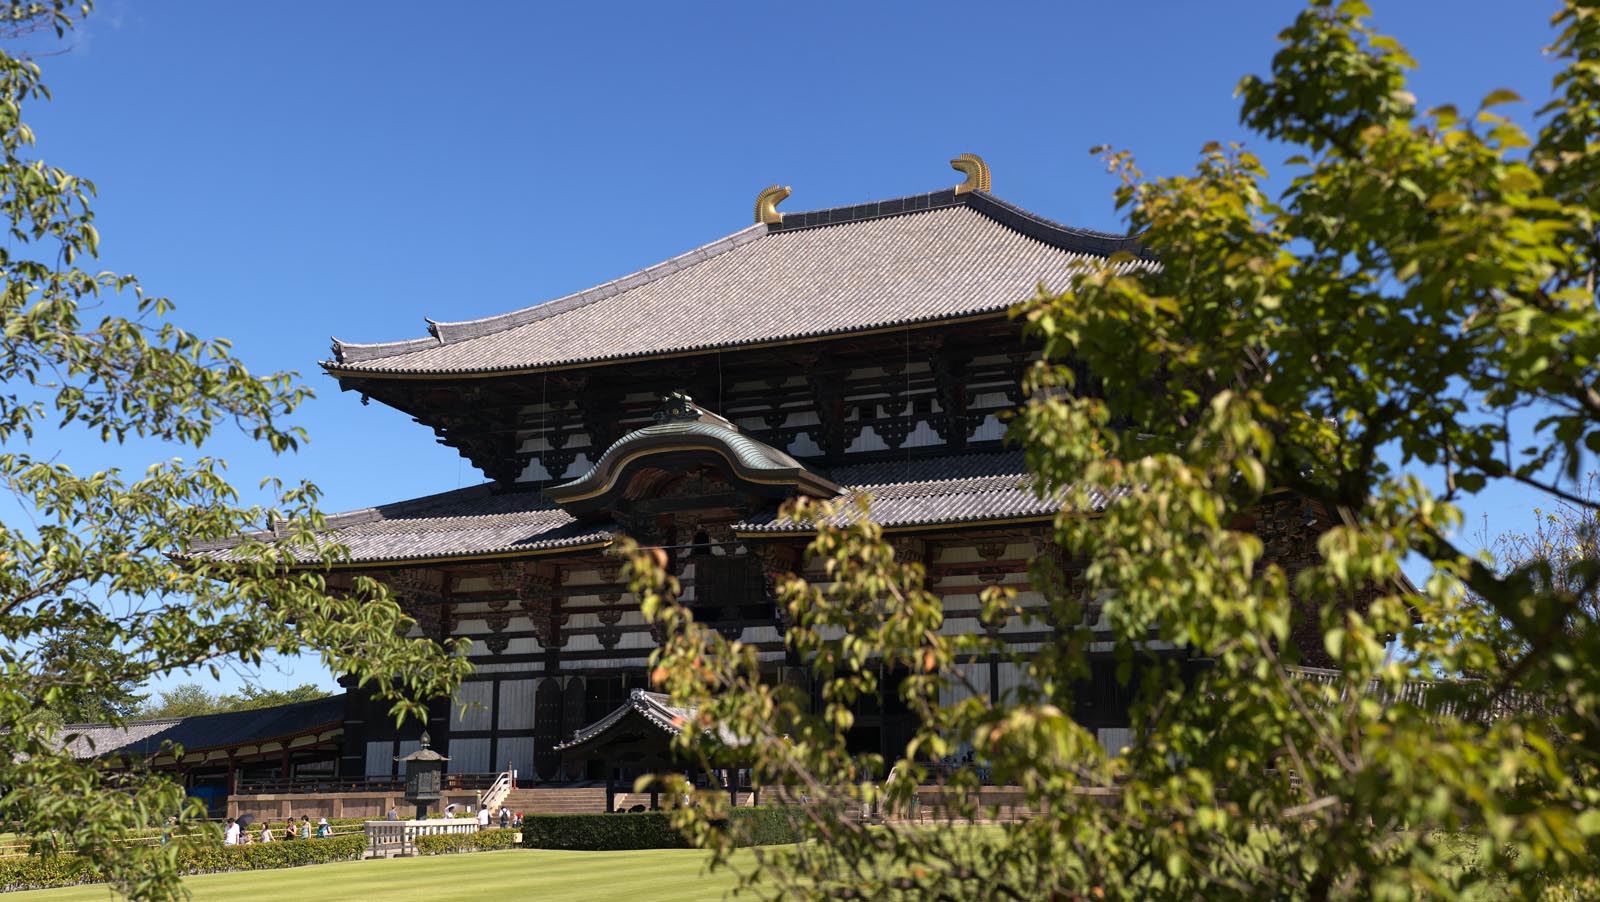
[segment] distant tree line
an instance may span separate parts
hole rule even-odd
[[[145,702],[133,716],[140,718],[170,718],[259,709],[324,698],[332,693],[312,683],[305,683],[289,689],[265,689],[246,684],[238,693],[212,693],[199,683],[181,683],[167,690],[157,692],[155,700]]]
[[[38,684],[58,687],[74,681],[79,684],[74,691],[47,698],[41,692],[35,701],[43,718],[55,723],[97,723],[135,719],[172,718],[266,708],[327,697],[331,693],[311,682],[279,691],[246,684],[237,693],[213,692],[198,682],[183,683],[152,693],[108,679],[87,680],[73,677],[75,667],[93,666],[108,674],[121,651],[103,634],[94,630],[82,629],[53,636],[36,650]]]

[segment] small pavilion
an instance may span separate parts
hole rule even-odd
[[[607,811],[616,811],[617,784],[631,785],[633,780],[646,774],[684,770],[684,763],[674,753],[671,741],[696,719],[697,708],[672,705],[668,695],[634,688],[625,703],[598,720],[576,731],[571,738],[556,747],[566,763],[592,771],[598,768],[605,776]],[[729,791],[731,803],[737,805],[740,791],[755,793],[753,787],[741,784],[742,770],[735,766],[715,768],[702,775],[711,786],[719,782]],[[659,787],[651,786],[649,810],[660,809]]]

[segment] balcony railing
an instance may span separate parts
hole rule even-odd
[[[285,779],[241,780],[234,794],[245,795],[358,793],[379,793],[400,792],[404,791],[404,779],[400,777],[323,777],[319,776]],[[500,775],[495,773],[444,774],[442,788],[446,791],[482,791],[491,788]]]

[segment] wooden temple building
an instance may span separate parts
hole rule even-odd
[[[771,595],[775,576],[806,571],[806,534],[777,520],[779,505],[797,495],[831,499],[865,493],[900,554],[926,563],[931,588],[945,601],[947,631],[996,631],[1022,650],[1047,638],[1035,623],[980,623],[977,597],[990,584],[1016,586],[1021,606],[1044,604],[1027,586],[1027,565],[1035,556],[1056,554],[1049,525],[1059,506],[1030,490],[1020,451],[1006,443],[1005,413],[1021,404],[1020,378],[1037,355],[1007,311],[1041,284],[1058,289],[1087,265],[1145,266],[1151,257],[1131,238],[1062,226],[991,195],[987,166],[968,154],[951,163],[968,178],[954,189],[805,213],[778,210],[788,188],[762,192],[753,224],[674,258],[574,294],[481,320],[432,322],[425,337],[383,344],[336,343],[324,367],[344,389],[405,412],[482,472],[484,484],[328,517],[328,537],[350,549],[340,574],[366,572],[392,585],[427,636],[468,638],[474,671],[454,698],[437,700],[426,727],[455,774],[520,770],[523,782],[606,781],[624,764],[569,753],[615,740],[614,748],[671,731],[648,688],[647,660],[658,640],[619,580],[619,564],[606,551],[619,534],[665,549],[698,618],[755,647],[774,678],[807,683],[811,677],[784,651],[784,620]],[[415,748],[423,724],[396,729],[385,708],[352,685],[346,693],[336,770],[343,777],[391,778],[396,758]],[[1080,694],[1075,715],[1115,748],[1127,737],[1126,699],[1108,664]],[[898,750],[915,726],[891,684],[879,699],[862,706],[852,740],[862,748]],[[1280,560],[1310,555],[1318,516],[1287,502],[1264,513],[1259,528]],[[971,677],[976,689],[998,699],[1021,680],[1017,666],[995,660]]]

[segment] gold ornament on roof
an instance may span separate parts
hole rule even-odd
[[[755,223],[776,224],[781,223],[783,217],[781,212],[776,209],[777,205],[790,196],[791,189],[785,186],[773,185],[761,191],[758,195],[755,206]]]
[[[973,153],[964,153],[949,162],[952,168],[967,175],[966,180],[955,188],[955,193],[959,195],[976,190],[987,192],[991,191],[991,178],[989,168],[982,158]]]

